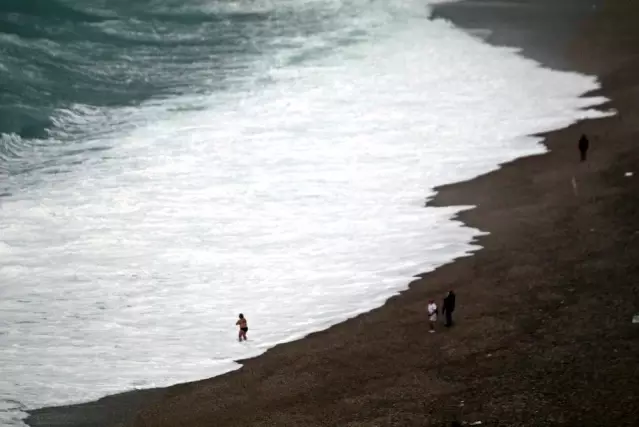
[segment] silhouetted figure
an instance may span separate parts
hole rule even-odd
[[[581,156],[581,161],[583,162],[585,161],[587,157],[587,153],[589,146],[589,141],[585,134],[582,134],[581,138],[579,140],[578,146]]]
[[[442,312],[445,316],[445,326],[448,327],[452,326],[453,322],[452,318],[452,314],[455,309],[455,301],[456,297],[454,292],[451,289],[447,294],[443,301]]]

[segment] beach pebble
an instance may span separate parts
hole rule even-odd
[[[626,172],[625,175],[626,177],[630,177],[633,176],[633,172]]]
[[[632,323],[635,324],[639,324],[639,313],[637,314],[635,314],[632,319]]]

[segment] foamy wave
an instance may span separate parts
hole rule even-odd
[[[481,233],[450,219],[465,207],[423,208],[424,199],[433,196],[433,187],[483,174],[516,157],[544,152],[538,138],[526,136],[565,126],[581,118],[602,116],[588,109],[604,99],[579,97],[598,86],[595,78],[545,69],[507,49],[491,47],[443,22],[425,20],[421,9],[394,4],[393,8],[366,18],[379,26],[354,42],[334,45],[329,54],[279,61],[276,51],[258,72],[269,77],[271,84],[238,91],[163,99],[133,107],[63,113],[64,129],[95,128],[94,135],[57,148],[68,162],[64,173],[50,173],[31,186],[2,199],[0,214],[0,251],[7,270],[0,271],[5,336],[0,334],[0,395],[12,395],[29,407],[74,402],[141,386],[159,386],[207,377],[239,368],[232,360],[253,356],[278,343],[300,337],[373,308],[405,288],[413,276],[478,250],[474,240]],[[235,342],[234,320],[240,310],[249,317],[251,341],[246,345]],[[308,46],[294,46],[297,53],[323,46],[312,36]],[[83,146],[113,148],[109,151],[81,150]]]

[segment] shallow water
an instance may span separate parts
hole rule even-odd
[[[479,232],[450,219],[462,208],[423,208],[434,186],[472,178],[516,157],[544,152],[539,140],[525,135],[561,128],[581,118],[601,115],[584,109],[603,100],[578,96],[597,87],[595,78],[544,69],[510,49],[492,47],[442,21],[431,21],[426,3],[413,1],[206,2],[158,1],[135,2],[77,2],[48,2],[6,3],[14,9],[0,20],[0,46],[15,55],[0,58],[0,74],[5,72],[0,100],[14,115],[2,122],[0,224],[0,423],[17,426],[25,408],[84,401],[127,389],[166,385],[215,375],[240,367],[232,360],[253,356],[278,343],[298,338],[373,308],[407,286],[412,277],[478,249],[472,242]],[[249,343],[236,343],[235,318],[241,310],[249,318]]]

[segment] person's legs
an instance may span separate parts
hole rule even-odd
[[[584,149],[580,150],[581,156],[581,160],[582,162],[586,161],[587,154],[586,150],[582,150]]]
[[[448,327],[452,326],[452,312],[448,310],[447,310],[445,314],[446,318],[446,321],[445,326]]]

